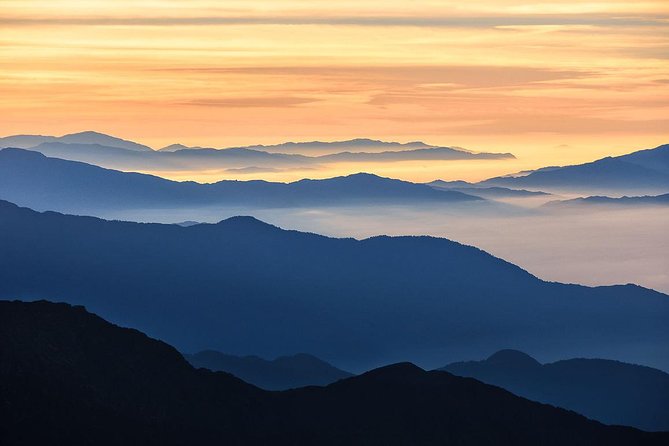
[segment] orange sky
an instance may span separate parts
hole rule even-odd
[[[511,0],[471,2],[367,0],[349,1],[291,0],[240,1],[156,0],[62,1],[0,0],[0,135],[23,133],[62,134],[91,128],[158,147],[176,142],[192,145],[223,146],[305,140],[337,140],[359,137],[404,141],[418,140],[479,150],[516,153],[524,167],[580,162],[669,142],[669,1],[572,1],[530,2]]]

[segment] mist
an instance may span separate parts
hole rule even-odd
[[[366,238],[377,235],[428,235],[446,238],[477,247],[517,265],[544,280],[595,286],[633,283],[669,294],[669,237],[666,230],[669,225],[669,209],[660,207],[602,208],[571,210],[552,210],[544,208],[528,208],[504,204],[485,205],[469,203],[465,205],[435,207],[419,206],[368,206],[272,209],[226,208],[213,208],[116,211],[99,215],[105,218],[146,222],[176,223],[186,221],[214,223],[234,215],[250,215],[280,227],[338,237]]]

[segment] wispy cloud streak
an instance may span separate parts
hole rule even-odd
[[[595,26],[618,27],[656,26],[663,27],[669,26],[669,16],[619,16],[576,14],[572,15],[534,15],[512,16],[471,16],[467,17],[429,16],[331,16],[324,17],[296,15],[292,16],[212,16],[190,17],[20,17],[0,17],[0,25],[11,26],[39,26],[43,25],[60,26],[188,26],[245,25],[323,25],[389,27],[433,27],[482,28],[516,26]]]

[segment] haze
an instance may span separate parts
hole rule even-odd
[[[377,235],[430,235],[444,237],[480,248],[517,265],[545,280],[592,285],[606,285],[632,283],[669,293],[669,240],[666,236],[666,229],[669,225],[669,210],[665,207],[562,212],[552,212],[513,208],[481,206],[477,212],[475,204],[468,204],[465,211],[461,206],[435,208],[396,206],[339,207],[265,210],[237,208],[162,209],[111,212],[101,215],[106,218],[172,223],[185,221],[214,222],[236,215],[250,215],[287,229],[294,229],[339,237],[364,238]]]

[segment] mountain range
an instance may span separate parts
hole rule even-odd
[[[435,205],[483,201],[483,198],[454,191],[438,191],[426,185],[385,178],[370,174],[358,174],[322,180],[302,180],[290,183],[275,183],[263,181],[246,181],[226,180],[209,184],[190,182],[177,182],[149,175],[116,171],[83,163],[47,157],[40,153],[19,149],[2,149],[0,153],[0,198],[37,209],[96,215],[99,211],[113,209],[198,207],[205,206],[235,206],[275,208],[288,207],[382,204],[410,204],[431,203]]]
[[[328,142],[319,141],[301,142],[288,142],[271,145],[252,145],[242,147],[247,149],[260,150],[272,153],[289,153],[309,155],[319,155],[330,154],[344,151],[355,152],[378,152],[389,151],[421,149],[437,147],[420,141],[416,141],[405,143],[383,141],[366,138],[357,138],[349,140]],[[454,147],[454,149],[465,151],[464,149]],[[180,148],[186,148],[184,145]]]
[[[224,371],[232,374],[246,382],[267,390],[283,390],[314,385],[326,385],[354,375],[339,369],[328,363],[308,354],[300,354],[279,357],[273,360],[268,360],[255,356],[239,356],[226,354],[212,350],[205,350],[194,354],[184,354],[185,359],[193,366],[199,368],[204,368],[214,371]]]
[[[489,384],[498,386],[525,398],[570,410],[606,424],[631,426],[648,431],[669,431],[669,374],[654,368],[610,360],[578,358],[542,364],[523,352],[508,349],[499,351],[482,361],[455,362],[439,369],[459,376],[470,377]],[[254,356],[237,356],[209,350],[183,355],[194,367],[227,372],[249,383],[268,390],[282,390],[313,385],[326,385],[353,376],[312,355],[302,354],[280,357],[270,361]]]
[[[205,347],[234,354],[250,352],[263,357],[275,357],[290,351],[307,351],[354,372],[401,360],[410,360],[431,367],[464,357],[477,356],[510,344],[529,350],[541,349],[547,357],[602,356],[669,369],[669,296],[633,285],[590,287],[542,281],[518,267],[475,248],[444,239],[429,237],[373,237],[365,240],[339,239],[281,229],[249,217],[230,218],[219,223],[188,226],[132,223],[33,211],[2,201],[0,211],[0,298],[55,299],[85,305],[115,322],[136,327],[175,345],[182,351],[197,351]]]
[[[0,441],[7,446],[32,444],[105,445],[131,444],[154,445],[214,444],[245,445],[431,445],[440,444],[477,445],[655,445],[666,444],[668,433],[647,433],[632,428],[603,425],[575,413],[523,399],[502,389],[440,371],[427,372],[407,362],[388,366],[323,387],[310,387],[282,392],[265,392],[228,374],[193,369],[175,349],[136,330],[115,326],[79,307],[41,301],[32,303],[0,301],[0,431]]]
[[[575,192],[598,192],[607,194],[611,192],[618,192],[629,193],[636,191],[653,194],[666,193],[669,189],[669,143],[652,149],[642,150],[616,157],[607,157],[590,163],[561,167],[552,167],[540,169],[517,176],[506,176],[489,179],[478,184],[489,186],[496,186],[516,188],[523,188],[533,190]]]
[[[536,401],[572,410],[603,423],[629,425],[645,430],[658,431],[669,431],[669,374],[657,369],[610,360],[577,358],[542,364],[523,352],[512,350],[501,350],[485,360],[452,363],[440,369],[460,376],[471,377],[483,382],[501,387],[517,395]]]
[[[49,136],[19,135],[0,138],[0,148],[19,148],[28,149],[58,158],[89,163],[104,167],[130,171],[166,171],[214,169],[227,170],[271,168],[309,168],[329,163],[348,162],[388,162],[418,160],[472,160],[477,159],[492,160],[514,159],[511,153],[478,153],[458,148],[429,146],[423,143],[402,144],[368,140],[356,140],[326,143],[290,143],[274,146],[257,146],[222,148],[189,147],[179,144],[174,144],[155,151],[149,147],[129,141],[95,132],[88,131],[59,137]],[[311,147],[315,145],[326,152],[321,154],[307,153],[283,153],[272,150],[281,147],[288,149]],[[379,147],[387,149],[382,151],[369,151]]]
[[[174,172],[178,171],[217,170],[230,173],[251,173],[274,172],[297,169],[304,170],[319,168],[329,163],[372,163],[420,160],[502,160],[515,158],[509,153],[472,152],[458,147],[441,147],[419,142],[401,143],[362,139],[328,142],[291,142],[274,145],[258,145],[224,148],[189,147],[181,144],[173,144],[156,151],[147,146],[96,132],[89,131],[61,136],[17,135],[0,138],[0,148],[21,148],[39,152],[52,157],[89,163],[108,168],[130,171]],[[488,179],[477,183],[436,181],[428,184],[436,188],[471,193],[472,188],[479,188],[478,195],[488,198],[528,197],[531,192],[576,193],[581,195],[662,194],[669,192],[669,145],[662,145],[652,149],[641,150],[620,156],[603,158],[589,163],[559,167],[552,166]]]

